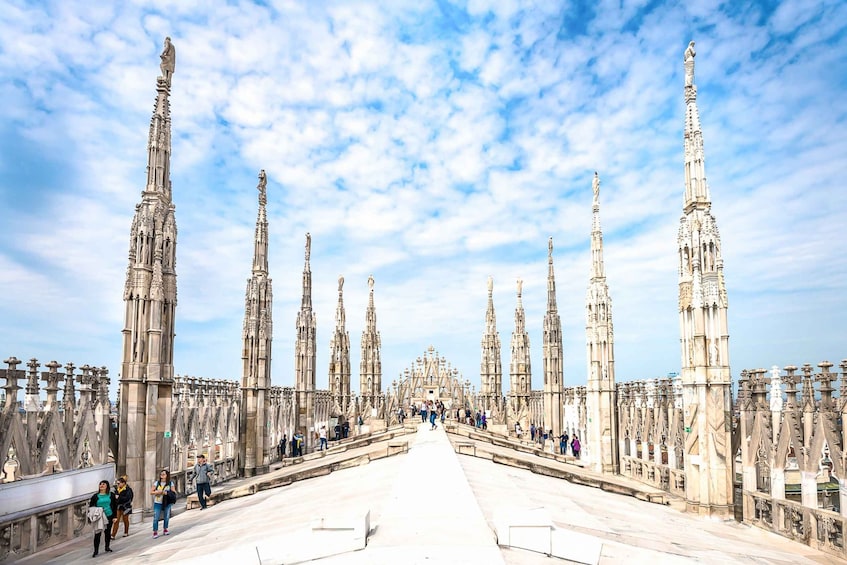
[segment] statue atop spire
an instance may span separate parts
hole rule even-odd
[[[599,175],[597,171],[595,171],[592,185],[593,195],[593,206],[599,206],[599,198],[600,184]]]
[[[373,275],[370,275],[368,278],[368,286],[370,291],[373,292],[374,286],[374,279]]]
[[[553,244],[553,238],[554,237],[550,236],[548,242],[548,258],[550,262],[552,262]]]
[[[522,295],[522,291],[523,281],[520,277],[517,280],[517,295],[518,299],[520,299]]]
[[[345,281],[343,276],[339,274],[338,283],[338,290],[339,294],[341,294],[343,290],[343,286]]]
[[[266,191],[267,181],[266,174],[264,169],[261,169],[258,176],[259,180],[259,184],[257,186],[259,193],[259,203],[261,206],[265,206],[267,202],[266,195]]]
[[[694,86],[694,69],[695,63],[694,59],[696,55],[694,47],[695,43],[692,39],[689,43],[684,53],[685,82],[685,86]]]
[[[171,41],[171,37],[165,37],[163,50],[160,56],[161,61],[160,66],[162,78],[169,87],[171,83],[171,78],[174,72],[175,66],[175,48]]]
[[[493,291],[493,280],[492,276],[489,275],[489,276],[487,280],[487,287],[489,295],[491,295]]]
[[[311,237],[309,232],[306,233],[305,254],[305,261],[308,262],[310,261],[311,241]]]

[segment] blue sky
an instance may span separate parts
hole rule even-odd
[[[547,238],[553,235],[559,311],[563,322],[566,385],[585,384],[585,295],[588,282],[592,173],[599,170],[607,275],[613,302],[618,380],[663,376],[679,369],[676,234],[682,203],[683,52],[690,38],[697,42],[696,80],[713,208],[721,232],[729,301],[730,360],[734,376],[743,369],[847,358],[844,230],[847,104],[847,4],[840,2],[519,2],[515,1],[269,2],[128,2],[120,4],[69,1],[28,3],[7,0],[0,12],[0,200],[5,210],[0,248],[0,338],[5,356],[108,366],[115,381],[120,368],[123,291],[131,219],[145,181],[146,142],[163,37],[170,34],[178,52],[172,91],[173,180],[178,236],[177,374],[239,379],[245,281],[250,275],[259,168],[267,169],[271,275],[274,283],[273,383],[292,386],[294,325],[300,302],[304,232],[312,232],[313,298],[318,321],[318,387],[325,387],[339,276],[343,273],[354,388],[358,388],[361,333],[364,325],[368,275],[373,273],[385,384],[431,345],[477,385],[489,274],[492,278],[506,388],[517,279],[522,278],[536,389],[542,387],[541,334],[545,305]]]

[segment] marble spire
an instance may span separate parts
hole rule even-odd
[[[169,465],[170,438],[162,439],[163,433],[170,429],[176,304],[177,306],[176,262],[176,243],[177,233],[170,175],[171,141],[171,118],[169,100],[175,50],[171,42],[166,41],[168,75],[157,77],[156,96],[148,133],[146,182],[132,220],[126,277],[124,290],[125,316],[120,386],[120,422],[117,460],[121,463],[118,473],[129,475],[132,488],[141,493],[155,478],[156,469]],[[141,503],[145,509],[152,509],[152,503],[148,497]]]
[[[586,392],[587,410],[592,416],[588,423],[588,437],[583,438],[585,457],[592,468],[599,472],[617,473],[619,469],[617,430],[614,360],[614,334],[612,318],[612,302],[606,280],[603,257],[603,240],[600,222],[600,207],[599,203],[600,183],[599,174],[595,171],[592,186],[593,191],[591,245],[591,261],[589,283],[586,298],[586,336],[588,371]]]
[[[530,343],[529,336],[526,329],[525,312],[522,302],[522,291],[523,281],[518,278],[517,283],[515,317],[514,330],[511,337],[510,358],[510,396],[518,402],[517,407],[523,404],[528,404],[531,390],[531,376]]]
[[[481,343],[481,363],[480,376],[481,394],[483,401],[483,409],[492,410],[495,406],[499,406],[502,394],[501,342],[496,327],[496,318],[493,300],[493,280],[490,276],[487,283],[488,298],[485,322],[485,329]]]
[[[553,431],[554,436],[561,435],[563,420],[563,347],[560,317],[558,313],[553,258],[553,238],[549,237],[548,245],[547,307],[543,325],[543,347],[542,359],[544,379],[543,386],[544,410],[544,429]]]
[[[336,311],[336,322],[334,332],[330,340],[329,385],[329,389],[334,403],[340,411],[340,415],[346,414],[350,399],[350,379],[351,375],[350,358],[350,344],[349,333],[346,329],[346,316],[343,298],[344,277],[339,275],[338,284],[338,301]]]
[[[697,89],[694,79],[694,59],[696,55],[693,40],[683,54],[685,80],[684,89],[685,116],[684,135],[684,201],[678,236],[680,339],[681,367],[686,430],[684,464],[686,475],[686,502],[688,509],[706,515],[729,517],[733,516],[733,456],[731,442],[731,428],[725,415],[731,413],[731,379],[729,361],[727,314],[728,306],[720,238],[715,219],[711,212],[711,194],[706,180],[703,141],[696,101]]]
[[[271,448],[266,422],[269,416],[270,402],[272,336],[273,332],[272,311],[273,299],[272,282],[268,275],[268,225],[266,212],[267,194],[267,179],[265,171],[261,170],[258,176],[258,209],[254,243],[254,253],[251,276],[247,281],[245,296],[245,311],[242,335],[242,401],[240,439],[242,473],[247,477],[267,472],[270,464]]]
[[[374,406],[375,398],[380,395],[382,389],[381,384],[382,373],[381,368],[381,338],[376,323],[376,312],[374,304],[374,279],[372,275],[368,277],[369,299],[366,311],[366,319],[365,328],[362,333],[361,346],[360,381],[360,393],[364,400],[369,400]]]
[[[316,316],[312,308],[312,281],[310,264],[311,242],[311,235],[306,232],[305,255],[304,268],[302,278],[302,291],[301,306],[296,319],[295,362],[295,391],[298,406],[296,428],[305,435],[307,451],[314,446],[313,434],[307,433],[314,424],[314,398],[316,378]]]

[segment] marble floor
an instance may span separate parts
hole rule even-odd
[[[241,498],[225,501],[204,511],[185,511],[171,518],[170,535],[152,539],[151,524],[133,525],[131,536],[113,541],[114,552],[92,559],[91,534],[19,562],[28,564],[109,563],[121,564],[152,563],[259,564],[255,546],[272,539],[294,544],[301,543],[298,534],[314,519],[343,511],[370,511],[372,533],[364,550],[321,559],[320,563],[404,564],[431,563],[492,564],[496,563],[523,564],[563,561],[527,551],[497,547],[492,525],[494,517],[505,512],[546,508],[556,527],[600,538],[603,543],[600,563],[728,563],[812,564],[838,562],[835,558],[767,532],[741,524],[717,522],[685,514],[666,506],[658,505],[475,458],[456,454],[442,428],[432,431],[422,424],[417,433],[410,436],[410,452]]]

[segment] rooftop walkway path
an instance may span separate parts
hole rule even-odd
[[[552,442],[548,441],[543,450],[538,443],[508,438],[498,434],[481,430],[468,425],[447,423],[448,435],[456,453],[487,459],[499,464],[525,469],[537,474],[566,480],[571,483],[598,488],[605,491],[634,497],[647,502],[671,505],[678,509],[684,509],[685,505],[683,501],[665,491],[624,476],[603,474],[582,466],[582,462],[572,456],[562,455],[551,451]]]
[[[153,540],[151,520],[131,526],[131,536],[112,541],[114,552],[92,559],[92,535],[88,529],[84,537],[20,561],[27,564],[110,563],[116,564],[187,563],[248,565],[260,563],[256,547],[273,543],[283,547],[310,548],[309,540],[300,536],[313,520],[343,512],[370,512],[371,534],[364,549],[318,560],[321,564],[498,564],[522,565],[561,561],[520,549],[497,547],[492,524],[505,513],[543,507],[550,512],[554,527],[595,538],[603,543],[599,563],[806,564],[841,563],[833,557],[759,529],[736,523],[714,522],[677,511],[666,505],[638,500],[652,489],[623,481],[615,486],[633,489],[629,497],[557,478],[542,469],[571,473],[578,481],[595,480],[591,472],[564,461],[488,442],[486,438],[459,437],[440,428],[430,431],[428,424],[410,424],[403,428],[352,440],[324,454],[310,455],[295,465],[287,465],[257,477],[242,479],[213,487],[217,503],[206,510],[183,510],[170,520],[171,535]],[[473,444],[477,457],[457,455],[461,442]],[[517,463],[496,464],[514,459]]]

